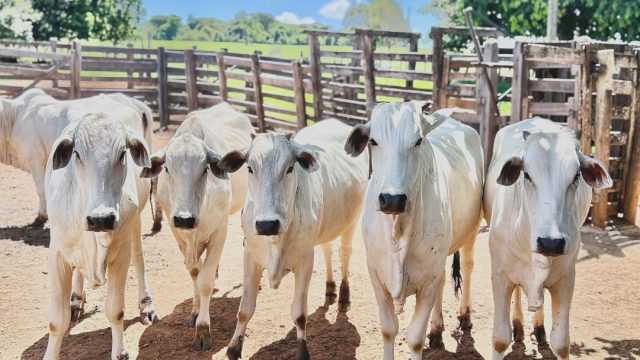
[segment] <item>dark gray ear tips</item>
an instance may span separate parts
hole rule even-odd
[[[431,100],[429,100],[425,102],[421,109],[421,110],[424,115],[429,115],[427,114],[431,113],[433,105],[433,101]]]

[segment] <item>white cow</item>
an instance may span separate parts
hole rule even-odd
[[[591,188],[605,188],[613,185],[610,176],[599,162],[580,153],[574,133],[568,128],[546,119],[534,118],[508,126],[500,130],[496,136],[492,161],[486,181],[484,202],[485,216],[490,225],[490,248],[492,260],[492,281],[494,301],[493,359],[501,359],[511,340],[511,328],[509,322],[509,308],[514,288],[517,292],[513,323],[515,341],[522,341],[523,330],[518,288],[522,288],[528,295],[529,311],[537,311],[534,322],[536,336],[540,344],[545,341],[543,306],[544,287],[549,289],[552,298],[553,324],[551,335],[551,348],[559,359],[568,359],[570,347],[569,336],[569,313],[575,278],[575,262],[580,246],[580,228],[587,216],[591,199]]]
[[[460,248],[462,253],[463,297],[460,307],[461,326],[466,330],[470,329],[470,277],[473,265],[473,246],[482,216],[483,161],[479,136],[475,130],[448,117],[450,110],[443,110],[430,115],[424,115],[421,103],[382,103],[374,108],[370,123],[356,126],[345,145],[346,152],[357,157],[371,144],[372,175],[365,199],[363,222],[363,235],[366,247],[368,269],[378,304],[384,347],[383,359],[392,359],[394,355],[394,340],[398,332],[398,314],[402,312],[406,297],[416,294],[416,308],[407,332],[406,341],[411,351],[411,359],[421,359],[430,311],[433,315],[429,337],[431,346],[442,346],[442,297],[445,278],[445,262],[447,256]]]
[[[242,213],[242,226],[245,234],[243,295],[241,300],[235,332],[227,349],[227,356],[231,359],[238,359],[241,355],[243,340],[248,322],[254,313],[258,289],[262,272],[266,267],[270,286],[276,289],[287,272],[293,272],[295,276],[295,290],[291,313],[297,332],[298,345],[297,359],[308,359],[309,355],[306,343],[307,295],[313,267],[314,245],[322,245],[327,265],[326,301],[327,305],[335,302],[336,296],[331,264],[332,240],[342,236],[340,254],[342,269],[342,281],[340,289],[339,310],[346,311],[350,305],[348,278],[348,270],[352,239],[361,210],[363,197],[368,177],[368,156],[354,159],[345,155],[342,148],[352,128],[334,119],[328,119],[303,129],[291,140],[283,135],[272,133],[258,135],[247,151],[235,151],[225,155],[219,166],[229,172],[233,172],[246,162],[248,167],[248,181],[249,193]]]
[[[51,240],[48,259],[51,291],[49,337],[45,359],[58,359],[63,335],[67,332],[71,317],[69,304],[71,291],[73,269],[78,268],[94,287],[108,283],[105,311],[112,327],[112,359],[128,359],[123,335],[124,329],[124,290],[132,249],[141,236],[141,213],[147,200],[150,188],[150,180],[139,178],[140,169],[150,165],[147,147],[140,129],[140,116],[130,108],[122,108],[116,118],[110,113],[96,112],[83,115],[80,119],[69,124],[54,144],[47,165],[45,181],[45,196],[49,207]]]
[[[231,175],[231,182],[225,172],[217,166],[221,156],[235,149],[245,148],[250,145],[254,130],[248,117],[235,110],[227,103],[222,103],[208,109],[191,112],[166,147],[151,158],[152,168],[143,170],[143,177],[158,176],[158,198],[164,210],[174,236],[185,259],[185,265],[191,276],[194,290],[193,305],[189,325],[196,328],[196,338],[193,346],[198,350],[208,350],[211,345],[209,306],[221,253],[227,233],[228,216],[240,210],[246,197],[247,189],[247,174],[245,169]],[[206,249],[206,255],[204,261],[199,260]]]

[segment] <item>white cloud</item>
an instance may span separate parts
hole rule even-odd
[[[332,0],[324,5],[319,9],[319,14],[327,18],[337,20],[342,20],[344,17],[351,4],[349,0]]]
[[[278,14],[275,18],[279,21],[286,24],[312,24],[316,22],[314,18],[310,17],[301,17],[298,15],[292,12],[285,11],[279,15]]]

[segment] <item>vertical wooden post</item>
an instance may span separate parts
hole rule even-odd
[[[310,49],[310,58],[311,80],[313,98],[314,120],[317,122],[323,119],[323,102],[321,70],[320,55],[320,44],[316,33],[312,32],[308,32],[308,41]]]
[[[167,60],[164,47],[157,47],[157,93],[158,114],[161,128],[167,128],[169,121],[168,94],[167,83],[168,79],[167,68]]]
[[[133,44],[129,43],[128,43],[126,47],[127,47],[127,60],[131,62],[134,61]],[[131,65],[128,66],[127,75],[129,78],[133,77],[134,73],[134,72]],[[127,88],[129,89],[133,89],[134,85],[130,78],[127,81]]]
[[[419,36],[417,33],[416,35],[411,37],[409,41],[409,51],[412,52],[417,52],[418,50],[418,44]],[[409,61],[408,64],[408,70],[413,71],[416,69],[416,62],[414,61]],[[407,80],[406,83],[406,88],[408,89],[412,89],[413,87],[413,80]],[[410,99],[405,97],[404,101],[409,101]]]
[[[292,62],[293,86],[295,101],[297,117],[298,130],[299,130],[307,126],[306,115],[305,94],[303,74],[301,65],[299,60]]]
[[[49,41],[50,45],[50,49],[53,54],[57,54],[57,44],[58,40],[57,37],[50,37]],[[53,80],[52,78],[52,87],[57,89],[58,85],[58,80],[54,78]],[[58,61],[58,60],[53,58],[51,62],[52,66],[57,65]]]
[[[70,68],[70,85],[69,89],[70,93],[70,98],[75,99],[81,97],[81,91],[80,86],[82,66],[82,49],[81,42],[77,39],[73,41],[72,46],[73,51],[71,55]]]
[[[375,84],[375,67],[373,54],[374,52],[374,37],[372,31],[362,30],[356,30],[356,34],[358,35],[362,45],[362,59],[365,95],[366,99],[366,109],[367,117],[370,118],[372,110],[376,103]]]
[[[605,168],[609,170],[610,140],[611,116],[613,77],[615,63],[614,54],[614,50],[600,50],[597,54],[597,59],[599,63],[603,65],[604,70],[599,75],[596,81],[596,88],[597,98],[596,103],[595,132],[595,158],[601,161]],[[594,189],[592,216],[593,224],[604,229],[608,216],[608,189]]]
[[[637,225],[637,216],[640,197],[640,124],[638,124],[638,119],[640,107],[637,98],[640,94],[640,69],[636,69],[633,80],[634,89],[632,92],[632,100],[630,124],[630,129],[627,150],[628,167],[626,173],[625,190],[623,196],[624,203],[623,208],[624,219],[629,223]],[[640,52],[634,51],[636,63],[640,65]]]
[[[480,134],[484,156],[485,174],[488,169],[493,151],[493,144],[498,126],[498,120],[494,114],[492,95],[497,93],[497,86],[498,76],[496,68],[488,68],[487,72],[489,76],[490,84],[487,80],[482,71],[478,71],[478,77],[476,91],[477,107],[476,111],[480,124]],[[483,46],[483,57],[485,62],[496,62],[499,60],[498,45],[496,39],[488,39]],[[489,88],[493,86],[493,91]]]
[[[528,114],[528,86],[529,78],[526,60],[526,44],[519,41],[516,41],[514,49],[513,58],[514,65],[513,68],[512,93],[511,97],[512,101],[512,108],[510,122],[513,123],[518,122],[526,118]]]
[[[198,100],[197,79],[196,64],[195,51],[192,49],[184,50],[185,68],[185,87],[187,95],[187,105],[190,111],[192,111],[198,108]]]
[[[580,104],[577,122],[580,130],[580,146],[583,153],[590,156],[592,152],[591,145],[593,139],[592,120],[592,106],[593,84],[590,70],[590,66],[592,59],[591,53],[589,45],[583,45],[583,64],[581,65],[579,81],[580,97]]]
[[[434,110],[447,106],[443,105],[443,101],[441,98],[441,91],[443,87],[442,83],[443,71],[443,64],[444,52],[442,44],[442,33],[440,28],[435,27],[431,29],[432,47],[432,71],[433,75],[432,94],[434,106]]]
[[[258,53],[255,52],[251,55],[252,65],[251,67],[253,76],[253,85],[255,97],[255,106],[258,123],[258,132],[265,132],[265,115],[263,103],[262,87],[261,76],[261,70]]]
[[[216,53],[216,57],[218,68],[218,79],[219,89],[220,95],[223,101],[228,101],[228,91],[227,84],[226,67],[224,58],[226,51],[219,51]]]

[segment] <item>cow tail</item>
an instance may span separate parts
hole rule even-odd
[[[462,281],[460,261],[460,255],[459,251],[456,251],[453,256],[452,269],[452,276],[454,287],[454,293],[457,299],[461,289]]]

